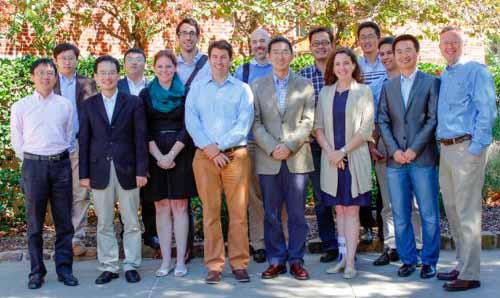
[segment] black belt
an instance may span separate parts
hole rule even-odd
[[[52,155],[41,155],[33,154],[25,152],[23,155],[25,159],[34,160],[54,161],[58,161],[68,159],[69,157],[69,153],[68,151],[64,151],[64,152],[58,154]]]
[[[173,130],[168,130],[154,131],[153,134],[159,134],[172,133],[176,133],[180,131],[181,130],[175,130],[171,129]]]
[[[237,146],[221,151],[224,153],[232,153],[237,150],[240,149],[248,147],[245,145],[240,145],[242,146]]]
[[[443,139],[439,140],[440,142],[441,143],[446,146],[456,144],[458,144],[471,139],[472,138],[471,135],[464,135],[459,137],[448,139]]]

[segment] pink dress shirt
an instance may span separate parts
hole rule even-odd
[[[65,151],[72,148],[72,137],[74,110],[71,104],[67,99],[52,92],[50,95],[45,98],[36,91],[34,93],[18,101],[12,105],[11,112],[10,126],[11,132],[11,143],[17,157],[22,160],[24,152],[40,155],[54,155]]]

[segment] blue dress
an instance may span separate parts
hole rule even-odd
[[[326,206],[336,205],[349,206],[369,206],[371,203],[371,191],[361,194],[357,198],[352,198],[351,187],[351,175],[349,169],[348,162],[344,162],[346,166],[344,170],[338,169],[337,195],[333,196],[325,192],[322,192],[322,199]],[[345,116],[347,99],[349,90],[340,93],[336,91],[333,102],[333,111],[334,143],[335,150],[338,150],[345,146]]]

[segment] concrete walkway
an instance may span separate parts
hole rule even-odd
[[[360,273],[356,279],[348,282],[339,275],[328,275],[324,273],[328,266],[319,262],[319,255],[306,255],[306,265],[312,278],[304,282],[297,281],[287,274],[272,280],[261,280],[260,275],[267,265],[251,262],[249,269],[252,279],[251,283],[239,284],[233,279],[228,268],[224,274],[222,283],[214,286],[204,284],[205,270],[200,258],[195,259],[189,266],[189,275],[183,278],[177,278],[170,276],[159,278],[153,276],[159,264],[160,260],[145,260],[140,270],[142,281],[136,284],[128,284],[121,273],[120,278],[102,286],[95,285],[94,281],[98,274],[95,261],[75,262],[74,273],[80,281],[79,287],[72,288],[63,285],[57,281],[52,262],[46,264],[49,270],[44,287],[38,290],[28,290],[26,286],[29,263],[23,262],[0,262],[0,298],[23,298],[32,297],[53,298],[57,297],[72,298],[124,297],[165,298],[171,297],[200,298],[210,298],[229,297],[244,298],[263,297],[267,298],[278,297],[288,298],[295,297],[309,297],[313,298],[328,297],[420,297],[424,298],[439,297],[450,297],[457,298],[468,297],[493,298],[500,297],[500,249],[482,252],[482,288],[459,293],[447,293],[442,288],[442,282],[436,279],[426,280],[419,279],[418,271],[408,278],[399,278],[396,273],[399,263],[381,267],[375,267],[370,264],[378,255],[371,253],[358,255],[358,269]],[[454,256],[453,251],[442,251],[438,270],[447,270],[452,267]]]

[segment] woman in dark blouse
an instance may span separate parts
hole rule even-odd
[[[154,64],[155,78],[141,92],[139,96],[144,100],[148,125],[149,137],[150,167],[150,180],[144,191],[144,199],[154,201],[156,209],[156,223],[163,261],[155,276],[167,276],[171,269],[171,258],[172,232],[174,232],[176,244],[177,256],[184,256],[186,250],[188,231],[188,215],[187,211],[188,199],[196,195],[196,188],[192,168],[192,162],[194,155],[194,147],[184,125],[185,91],[184,86],[176,73],[176,58],[172,51],[162,49],[154,57]],[[187,269],[183,257],[177,257],[174,276],[183,276],[187,274]]]

